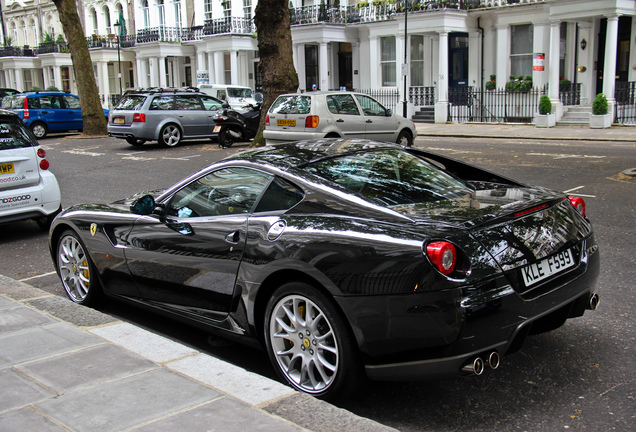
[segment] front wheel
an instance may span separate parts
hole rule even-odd
[[[48,132],[48,128],[47,128],[46,124],[45,124],[41,122],[36,122],[31,124],[30,128],[33,133],[36,137],[38,139],[40,139],[45,138]]]
[[[396,141],[398,144],[410,147],[413,145],[413,138],[411,134],[411,133],[406,130],[402,130],[399,135]]]
[[[181,140],[181,132],[178,126],[174,124],[168,124],[163,127],[160,132],[158,141],[162,145],[168,147],[173,147],[179,144]]]
[[[332,399],[346,395],[355,388],[361,377],[355,340],[350,333],[333,302],[312,286],[303,283],[291,282],[282,286],[274,292],[267,305],[264,325],[267,350],[271,361],[280,376],[296,389],[323,399]]]
[[[218,142],[220,147],[223,148],[228,148],[232,146],[236,139],[231,135],[230,131],[231,131],[230,127],[226,126],[224,127],[223,127],[219,133],[218,138]]]
[[[68,230],[62,234],[57,244],[57,254],[56,259],[58,272],[66,292],[69,297],[73,302],[85,305],[89,305],[97,303],[101,294],[101,287],[98,285],[96,272],[84,245],[80,240],[78,235],[74,231]]]

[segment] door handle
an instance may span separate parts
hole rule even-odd
[[[240,238],[240,232],[237,230],[227,235],[225,239],[227,242],[235,244],[239,242]]]
[[[339,119],[335,121],[339,123],[344,122],[344,120],[343,119]]]
[[[372,120],[368,119],[367,118],[366,123],[372,123]]]

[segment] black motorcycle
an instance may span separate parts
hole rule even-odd
[[[214,132],[218,134],[218,143],[221,148],[227,148],[232,146],[234,142],[248,141],[254,138],[259,128],[261,112],[261,104],[249,105],[240,110],[225,109],[213,118],[215,122]]]

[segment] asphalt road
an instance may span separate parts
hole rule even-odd
[[[581,431],[632,430],[636,420],[636,333],[633,282],[636,278],[634,251],[636,195],[636,180],[620,174],[623,170],[636,167],[636,143],[574,142],[490,139],[418,138],[415,145],[463,160],[519,180],[577,194],[586,200],[588,215],[593,222],[602,257],[602,269],[598,289],[602,299],[599,309],[567,323],[556,331],[530,338],[520,352],[504,358],[500,368],[480,376],[454,380],[410,383],[369,383],[357,396],[338,405],[357,414],[404,431],[553,431],[564,430]],[[85,140],[67,136],[54,136],[41,140],[62,189],[64,206],[84,202],[109,202],[141,191],[168,186],[188,174],[246,146],[222,150],[210,141],[186,143],[174,149],[164,149],[154,144],[135,149],[122,141],[109,138]],[[0,273],[57,294],[63,294],[48,253],[47,238],[32,221],[0,225]],[[241,346],[212,346],[207,343],[207,333],[110,301],[102,310],[168,336],[253,371],[274,377],[266,355]]]

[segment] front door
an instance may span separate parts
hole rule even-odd
[[[469,66],[468,59],[468,42],[469,38],[467,33],[452,33],[449,37],[449,84],[451,87],[464,86],[468,86],[468,70]]]
[[[630,65],[629,61],[630,55],[630,39],[632,23],[632,17],[626,16],[619,17],[618,42],[617,47],[616,68],[615,79],[617,83],[622,82],[627,82]],[[605,54],[605,49],[607,29],[607,18],[602,18],[600,25],[598,45],[596,94],[603,93],[603,81]],[[614,95],[605,95],[608,97],[614,97]],[[621,85],[617,84],[617,88]]]

